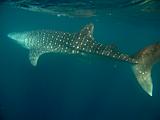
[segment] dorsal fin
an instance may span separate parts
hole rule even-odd
[[[79,33],[77,33],[77,40],[76,38],[73,42],[74,48],[79,49],[83,48],[87,46],[87,44],[92,44],[94,39],[93,37],[93,33],[94,25],[93,24],[89,24],[87,25],[83,28],[81,29]]]
[[[138,61],[138,64],[133,65],[133,70],[136,77],[139,83],[146,93],[147,92],[151,97],[152,95],[152,93],[153,87],[151,73],[152,67],[156,62],[160,60],[160,44],[153,44],[155,45],[151,45],[145,48],[138,53],[135,57]]]
[[[81,29],[80,34],[81,36],[88,37],[92,37],[93,35],[94,25],[91,23],[85,26],[85,27]]]

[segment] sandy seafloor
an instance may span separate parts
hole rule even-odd
[[[28,50],[19,45],[14,41],[6,37],[8,33],[13,32],[42,29],[50,29],[69,32],[78,32],[85,25],[92,22],[95,26],[94,33],[95,40],[108,44],[115,44],[123,51],[129,54],[133,55],[140,49],[150,44],[160,41],[160,23],[155,19],[148,19],[141,17],[122,17],[118,15],[114,17],[110,16],[103,16],[87,18],[59,17],[43,13],[32,12],[0,5],[0,120],[160,120],[160,64],[154,65],[152,73],[154,87],[153,96],[151,97],[143,91],[137,82],[135,77],[132,72],[130,64],[110,59],[96,59],[96,60],[63,55],[50,54],[46,54],[40,57],[37,67],[33,67],[30,63],[28,57]]]

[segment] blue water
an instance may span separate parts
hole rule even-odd
[[[154,89],[152,97],[148,96],[141,88],[132,72],[130,64],[111,60],[113,59],[99,59],[95,60],[62,55],[50,54],[46,54],[39,58],[38,67],[33,67],[30,63],[28,57],[28,51],[9,38],[7,38],[7,33],[21,31],[41,29],[51,29],[59,31],[74,32],[79,31],[85,25],[92,22],[95,26],[94,33],[95,40],[108,44],[115,44],[123,51],[131,55],[133,55],[141,49],[150,44],[160,41],[160,26],[159,19],[155,18],[148,18],[141,16],[134,17],[117,14],[113,16],[102,16],[85,18],[77,17],[60,17],[44,13],[27,11],[6,6],[0,6],[0,88],[0,120],[118,120],[160,120],[160,76],[159,78],[160,65],[156,64],[153,68],[153,79]]]

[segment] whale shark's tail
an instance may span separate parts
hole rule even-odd
[[[146,47],[138,52],[134,57],[138,60],[138,63],[133,65],[133,71],[140,85],[146,93],[147,92],[151,97],[152,95],[153,87],[151,73],[152,67],[156,62],[160,60],[160,43],[154,43],[156,44],[151,45],[147,47]]]

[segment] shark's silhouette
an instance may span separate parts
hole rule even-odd
[[[39,30],[26,32],[10,33],[9,32],[8,37],[15,40],[20,44],[26,48],[29,49],[29,58],[33,66],[36,66],[39,58],[42,54],[53,52],[52,53],[70,54],[77,55],[94,55],[107,57],[122,61],[128,62],[135,65],[133,65],[133,70],[138,80],[138,81],[144,90],[150,95],[152,95],[152,91],[151,72],[151,67],[155,60],[159,59],[160,55],[160,46],[159,44],[153,45],[141,51],[135,56],[130,56],[124,53],[120,52],[116,46],[112,45],[106,45],[98,42],[94,40],[93,35],[94,24],[88,24],[78,32],[74,33],[62,32],[46,30]]]

